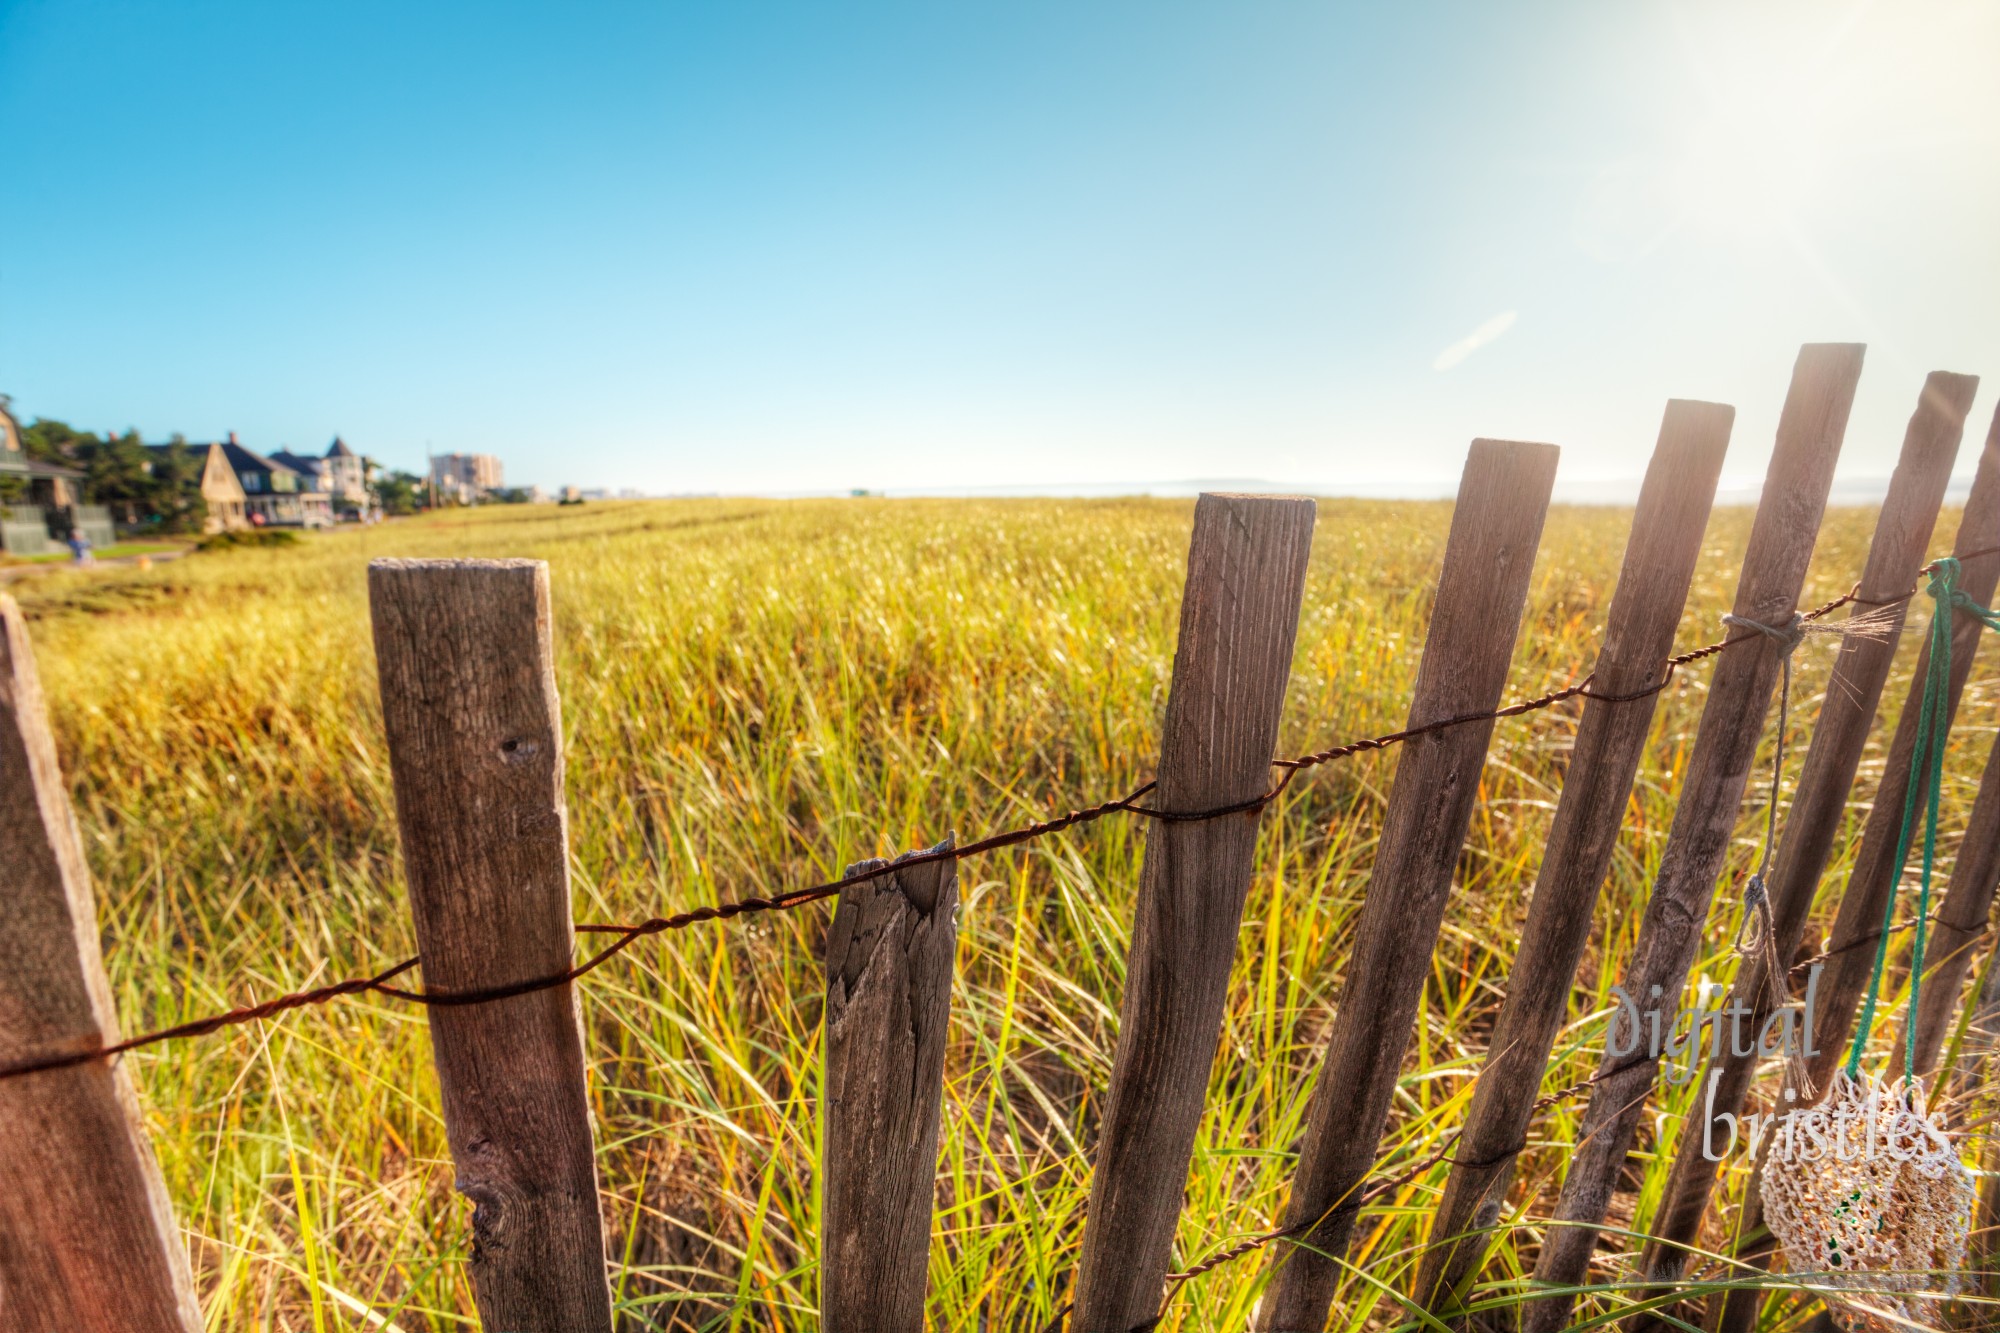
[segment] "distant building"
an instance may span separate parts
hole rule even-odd
[[[313,489],[326,492],[333,515],[340,520],[364,521],[371,516],[372,501],[367,488],[363,462],[337,435],[324,455],[318,458],[281,451],[273,453],[269,458],[313,480]]]
[[[153,458],[152,466],[156,473],[160,464],[174,448],[183,448],[190,457],[201,459],[199,491],[205,506],[204,532],[212,533],[247,527],[246,496],[222,444],[203,444],[157,444],[145,446]]]
[[[233,431],[217,446],[244,494],[244,516],[251,526],[298,527],[330,527],[334,521],[331,497],[320,485],[317,471],[309,473],[243,447]]]
[[[84,475],[80,470],[29,458],[22,447],[18,423],[9,410],[10,399],[0,394],[0,477],[25,482],[23,502],[10,504],[0,499],[0,550],[12,555],[42,554],[53,550],[75,530],[80,530],[94,547],[110,546],[116,538],[111,517],[105,506],[82,504],[80,485]]]
[[[454,453],[432,457],[429,478],[441,497],[449,496],[461,503],[471,504],[486,494],[504,488],[502,463],[495,455]]]

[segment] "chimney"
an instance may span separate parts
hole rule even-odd
[[[236,445],[239,443],[237,434],[234,430],[227,432],[227,443],[231,445]]]

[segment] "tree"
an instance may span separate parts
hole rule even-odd
[[[200,493],[202,460],[186,448],[185,437],[175,434],[168,449],[158,455],[144,447],[137,429],[104,437],[77,430],[62,421],[38,418],[20,432],[24,452],[36,460],[83,470],[82,498],[85,502],[112,505],[121,521],[129,525],[142,523],[160,532],[199,531],[206,517],[206,505]]]
[[[199,532],[205,527],[207,503],[200,490],[205,459],[188,449],[184,436],[177,432],[171,438],[166,450],[150,457],[153,488],[149,511],[158,518],[162,532]]]
[[[20,440],[24,452],[30,459],[67,466],[81,466],[88,454],[102,442],[94,433],[77,431],[64,422],[39,417],[20,430]]]
[[[152,474],[151,459],[135,428],[124,434],[85,445],[81,462],[85,472],[83,486],[86,498],[95,503],[126,505],[128,514],[150,509],[159,492],[159,484]]]
[[[390,471],[372,481],[378,506],[388,515],[413,515],[421,506],[423,479],[417,475],[402,471]]]

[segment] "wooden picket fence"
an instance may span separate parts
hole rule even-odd
[[[532,985],[572,966],[575,945],[547,569],[540,561],[380,561],[369,569],[373,627],[402,846],[456,1186],[473,1201],[471,1276],[484,1327],[508,1333],[609,1333],[613,1316],[574,987]],[[1080,1333],[1128,1333],[1156,1322],[1218,1036],[1293,650],[1316,510],[1309,499],[1206,494],[1198,501],[1152,809],[1124,992],[1068,1326]],[[1285,1214],[1261,1248],[1272,1271],[1254,1326],[1263,1333],[1322,1330],[1387,1123],[1505,687],[1556,469],[1554,446],[1483,440],[1473,443],[1455,508],[1400,758]],[[1435,1218],[1413,1299],[1445,1322],[1460,1320],[1509,1188],[1583,955],[1701,547],[1734,416],[1724,405],[1670,402],[1638,504],[1599,659],[1587,685],[1575,742],[1513,969]],[[915,864],[864,863],[839,897],[826,948],[820,1326],[829,1333],[918,1333],[922,1328],[954,951],[956,868],[945,844]],[[190,1333],[203,1327],[186,1258],[124,1069],[97,1058],[0,1082],[0,1327]],[[0,652],[0,1068],[116,1042],[89,885],[19,611],[6,602]],[[1632,995],[1681,993],[1700,941],[1782,665],[1780,645],[1752,633],[1716,658],[1677,813],[1624,985]],[[1862,365],[1858,345],[1808,345],[1798,358],[1738,584],[1734,615],[1776,627],[1795,614]],[[1794,792],[1769,893],[1778,958],[1797,958],[1897,644],[1894,634],[1844,637]],[[1941,372],[1926,381],[1853,600],[1898,618],[1928,548],[1977,382]],[[1535,1275],[1555,1287],[1580,1286],[1657,1069],[1605,1057]],[[1839,910],[1815,1013],[1825,1052],[1840,1050],[1868,975],[1868,941],[1901,870],[1893,861],[1918,708],[1906,705]],[[2000,877],[2000,765],[1989,762],[1943,906],[1918,1047],[1933,1063]],[[1641,1265],[1665,1291],[1681,1278],[1716,1183],[1691,1117]],[[1971,597],[1991,602],[2000,560],[2000,414],[1995,414],[1956,541]],[[1978,623],[1960,618],[1948,706],[1955,708],[1978,642]],[[1741,1110],[1756,1062],[1723,1058],[1720,1108]],[[1755,1314],[1754,1293],[1714,1302],[1707,1326],[1741,1333]],[[1571,1301],[1554,1295],[1526,1305],[1527,1329],[1564,1328]],[[1745,962],[1736,990],[1763,1018],[1772,1003],[1760,962]],[[512,988],[524,993],[456,1005],[450,997]]]

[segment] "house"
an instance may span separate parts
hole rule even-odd
[[[309,474],[241,446],[232,431],[221,448],[245,495],[246,518],[254,526],[301,527],[333,526],[334,521],[330,495],[320,487],[317,472]]]
[[[454,453],[431,458],[429,479],[440,498],[449,496],[462,504],[470,504],[489,492],[501,489],[504,485],[502,463],[495,455]]]
[[[221,444],[158,444],[145,446],[154,457],[154,469],[176,447],[186,450],[189,456],[201,459],[199,491],[206,508],[204,531],[210,534],[248,527],[245,493]]]
[[[241,445],[233,431],[223,441],[213,445],[188,445],[190,450],[211,449],[218,452],[241,490],[244,520],[251,526],[298,527],[322,527],[334,524],[331,496],[320,486],[317,471],[309,474],[274,458],[263,456]]]
[[[372,506],[372,498],[368,489],[365,462],[336,435],[324,456],[322,476],[342,516],[366,520]]]
[[[371,517],[372,499],[367,488],[363,462],[337,435],[325,454],[318,458],[281,451],[273,453],[270,459],[314,479],[315,488],[327,493],[336,519],[364,521]]]
[[[9,397],[0,394],[0,482],[14,482],[8,489],[19,493],[12,501],[0,495],[0,551],[19,556],[42,554],[55,550],[76,529],[95,547],[107,547],[115,542],[115,530],[107,507],[81,503],[82,470],[29,458],[22,446],[18,422],[11,413]]]

